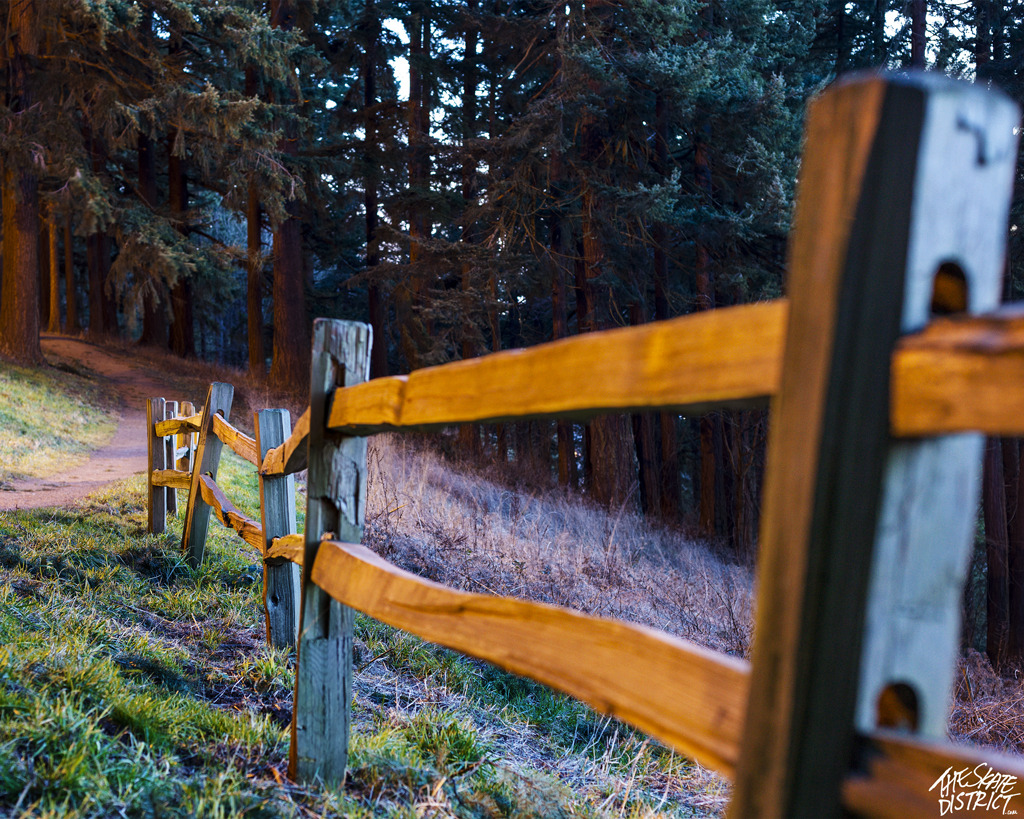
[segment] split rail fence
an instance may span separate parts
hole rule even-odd
[[[734,817],[935,816],[963,810],[973,778],[950,779],[952,771],[1002,772],[1007,778],[977,786],[992,813],[1024,811],[1024,765],[1018,758],[943,742],[959,643],[960,602],[977,508],[982,434],[1024,436],[1024,308],[999,306],[1008,206],[1016,156],[1017,108],[1000,95],[927,75],[871,76],[841,81],[811,103],[790,254],[787,300],[717,310],[649,325],[598,333],[367,382],[371,330],[359,323],[319,320],[314,327],[310,407],[292,430],[281,410],[259,413],[254,442],[227,424],[231,387],[215,383],[201,412],[184,419],[163,419],[158,401],[151,405],[151,502],[154,530],[162,526],[161,486],[189,490],[183,544],[192,562],[201,560],[209,509],[267,557],[267,606],[290,610],[280,624],[297,623],[298,649],[290,770],[292,778],[341,781],[346,767],[351,692],[352,609],[562,690],[640,729],[734,780]],[[751,662],[719,654],[658,631],[529,601],[460,592],[405,572],[359,545],[364,521],[367,435],[386,430],[433,429],[455,424],[659,409],[692,414],[713,408],[761,405],[770,400],[772,413],[759,554],[755,639]],[[223,443],[260,468],[262,522],[250,521],[235,510],[215,485],[216,463]],[[195,468],[169,470],[160,437],[197,434]],[[308,465],[306,532],[295,534],[292,471]],[[885,705],[895,696],[903,705],[895,721]],[[276,639],[288,642],[292,625],[281,625]]]

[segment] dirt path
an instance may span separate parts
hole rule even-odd
[[[94,452],[86,462],[51,477],[13,481],[13,490],[0,492],[0,511],[49,507],[66,507],[108,484],[145,470],[147,466],[147,446],[145,400],[151,396],[172,395],[174,391],[158,380],[151,371],[136,366],[128,356],[79,339],[45,335],[41,338],[44,355],[51,364],[64,363],[80,371],[92,373],[100,383],[108,386],[113,404],[120,413],[116,432],[107,444]]]

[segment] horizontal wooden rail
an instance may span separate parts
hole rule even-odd
[[[235,428],[220,415],[214,415],[212,427],[214,433],[220,441],[242,458],[255,466],[259,467],[260,463],[255,440]]]
[[[154,432],[157,437],[166,437],[172,435],[181,434],[199,431],[202,420],[202,412],[186,417],[170,419],[156,422],[154,426]]]
[[[670,408],[696,413],[709,408],[762,403],[777,390],[788,303],[780,301],[710,311],[653,324],[598,333],[415,371],[408,376],[382,378],[336,391],[328,419],[329,427],[354,435],[401,428],[429,429],[458,423],[563,416],[583,417],[604,412]],[[1024,435],[1024,308],[1011,305],[986,316],[935,320],[924,332],[902,338],[893,360],[891,410],[893,433],[905,437],[975,431],[996,435]],[[281,455],[272,451],[263,466],[279,463]]]
[[[285,558],[299,566],[303,565],[305,546],[305,539],[304,534],[289,534],[272,540],[271,545],[265,554],[265,558]]]
[[[215,480],[206,475],[199,475],[199,490],[203,499],[210,507],[218,519],[225,527],[233,529],[249,544],[262,553],[263,549],[263,543],[262,530],[259,524],[246,516],[230,503],[222,489],[216,484]]]
[[[916,436],[975,430],[991,435],[1024,436],[1024,304],[1009,304],[995,312],[978,317],[940,319],[933,322],[921,333],[902,339],[892,369],[892,428],[895,435]]]
[[[283,444],[268,451],[259,468],[262,475],[267,476],[292,474],[306,468],[307,452],[307,441],[310,424],[310,412],[308,407],[298,419],[289,437]]]
[[[174,489],[189,490],[191,478],[191,473],[184,471],[173,469],[165,469],[163,470],[154,470],[152,473],[151,483],[155,486],[166,487]]]
[[[617,716],[704,764],[732,776],[741,738],[748,683],[748,663],[645,627],[586,615],[551,605],[453,590],[395,567],[362,546],[325,541],[320,546],[312,570],[312,581],[339,602],[431,641],[480,658],[568,693],[604,713]]]
[[[388,624],[552,686],[632,724],[704,764],[731,778],[737,760],[750,675],[748,663],[641,626],[593,617],[551,605],[457,591],[399,569],[362,546],[322,541],[312,572],[312,580],[335,599]],[[881,729],[860,738],[867,771],[849,776],[844,785],[844,805],[856,815],[913,819],[938,816],[940,793],[935,784],[947,769],[1009,775],[1024,784],[1024,760],[989,750],[924,740]],[[1023,787],[1014,787],[1005,812],[1024,812]],[[293,536],[274,540],[274,550],[301,549],[301,542]]]
[[[843,804],[852,814],[885,819],[933,819],[938,816],[971,816],[1020,815],[1024,810],[1024,760],[983,748],[955,746],[942,742],[920,740],[908,735],[880,730],[861,738],[868,768],[867,773],[849,776],[843,784]],[[987,809],[954,800],[971,796],[973,784],[975,793],[981,791],[982,803],[992,800]],[[946,790],[942,788],[941,778],[955,772],[967,772],[958,784],[949,779]],[[995,777],[1001,774],[1012,778],[997,781]],[[987,775],[989,779],[980,785],[979,778]],[[954,801],[944,804],[939,802],[944,799]]]
[[[398,428],[433,428],[455,423],[547,417],[572,416],[663,407],[685,407],[694,412],[727,406],[740,407],[763,403],[777,390],[787,311],[784,300],[715,310],[661,322],[578,336],[522,350],[509,351],[415,371],[408,376],[381,378],[335,392],[327,426],[357,435]]]

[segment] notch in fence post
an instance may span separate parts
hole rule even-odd
[[[750,699],[731,812],[732,817],[829,817],[841,814],[840,787],[856,761],[855,728],[874,725],[861,714],[883,678],[906,673],[917,682],[955,658],[960,590],[976,507],[977,446],[969,439],[894,444],[889,435],[890,362],[898,335],[918,329],[928,320],[934,278],[940,264],[952,261],[968,272],[971,309],[991,307],[999,297],[998,275],[1015,151],[1016,109],[1004,97],[934,75],[860,76],[836,84],[810,105],[796,212],[789,253],[789,321],[780,390],[773,401],[762,522]],[[930,710],[938,689],[947,687],[947,667],[937,685],[924,684]],[[878,655],[914,646],[904,662]],[[933,597],[922,589],[936,582],[941,588]],[[892,640],[878,630],[895,629],[901,635]],[[914,621],[923,614],[928,622],[922,631]],[[922,572],[923,584],[906,573]]]
[[[208,475],[215,480],[223,443],[212,431],[213,416],[219,413],[228,421],[233,395],[233,385],[215,381],[210,386],[202,412],[202,417],[195,456],[195,466],[192,472],[182,536],[182,549],[190,566],[197,567],[202,563],[209,522],[210,508],[200,494],[200,475]]]
[[[300,597],[300,566],[284,558],[264,559],[264,606],[268,643],[275,647],[292,647],[297,643]],[[266,476],[259,474],[260,505],[265,554],[274,538],[297,532],[294,475]],[[265,409],[256,412],[254,424],[257,448],[261,463],[269,450],[284,443],[291,433],[290,413],[284,409]]]
[[[164,533],[166,526],[166,495],[164,487],[154,486],[151,476],[154,470],[166,469],[166,450],[162,439],[155,434],[155,424],[164,419],[165,403],[164,398],[149,398],[147,402],[147,438],[148,460],[147,483],[148,509],[148,532],[155,534]]]
[[[176,447],[177,435],[170,435],[163,439],[166,451],[165,460],[168,469],[174,469],[176,464]],[[177,515],[177,494],[175,489],[171,487],[166,487],[166,510],[168,515]],[[164,420],[178,418],[178,402],[166,401],[164,409]]]
[[[319,319],[314,323],[313,340],[305,550],[302,574],[302,597],[289,769],[291,779],[307,782],[317,778],[327,783],[342,782],[347,762],[351,699],[353,612],[333,600],[310,580],[321,535],[329,533],[342,542],[359,543],[364,525],[366,486],[366,438],[342,436],[327,429],[326,419],[333,388],[361,383],[368,378],[372,337],[370,327],[361,323]]]

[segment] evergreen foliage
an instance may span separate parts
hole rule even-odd
[[[1000,87],[1023,99],[1020,2],[761,0],[452,0],[229,0],[18,0],[0,7],[5,85],[0,107],[0,161],[4,169],[4,270],[0,292],[0,351],[10,359],[39,359],[34,305],[49,305],[48,279],[29,272],[47,263],[48,250],[38,237],[39,214],[75,229],[62,251],[77,275],[67,284],[65,327],[118,335],[263,371],[272,349],[271,378],[301,391],[307,382],[308,321],[315,314],[369,320],[375,331],[375,376],[579,333],[781,295],[804,102],[840,72],[920,65]],[[703,530],[750,550],[753,512],[735,515],[756,497],[764,416],[726,414],[701,420],[666,417],[462,433],[461,444],[504,461],[537,449],[559,460],[558,477],[613,505],[633,496],[650,512],[678,518],[690,503]],[[1014,203],[1008,295],[1021,296],[1020,202]]]

